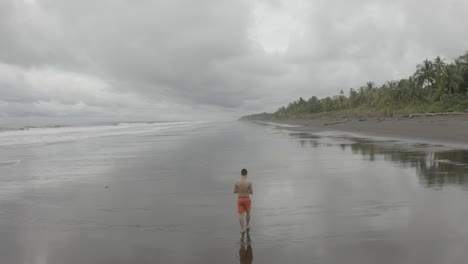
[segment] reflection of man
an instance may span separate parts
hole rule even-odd
[[[246,248],[245,245],[241,245],[241,247],[239,251],[239,254],[240,264],[251,264],[253,260],[253,256],[252,249],[251,245],[248,245],[246,250]]]
[[[237,181],[234,187],[234,193],[238,195],[237,208],[239,216],[239,220],[241,228],[242,235],[244,234],[245,230],[249,231],[250,229],[249,223],[250,221],[250,217],[251,201],[249,195],[253,194],[252,183],[249,181],[247,181],[247,171],[245,168],[241,170],[241,180]],[[245,212],[246,224],[247,224],[246,229],[244,227],[244,214]]]

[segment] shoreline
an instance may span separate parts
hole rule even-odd
[[[468,149],[468,114],[458,115],[421,116],[390,118],[307,118],[267,120],[266,123],[274,123],[290,126],[286,128],[296,131],[312,133],[331,132],[350,133],[359,137],[375,137],[407,140],[424,143],[439,144],[457,148]],[[264,121],[258,120],[254,122],[262,122]]]

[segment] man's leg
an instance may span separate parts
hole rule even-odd
[[[244,232],[245,231],[244,226],[244,213],[239,213],[239,221],[241,228],[241,232]]]
[[[250,229],[250,215],[251,205],[251,201],[249,197],[246,202],[246,208],[245,206],[246,214],[246,220],[247,224],[246,226],[248,232]]]

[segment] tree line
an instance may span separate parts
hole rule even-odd
[[[346,92],[342,89],[338,95],[321,98],[313,96],[306,100],[301,98],[280,108],[267,118],[281,118],[313,116],[327,114],[369,115],[392,116],[396,114],[406,114],[418,112],[442,112],[465,111],[468,107],[468,50],[465,54],[449,62],[439,56],[432,60],[427,59],[417,66],[414,74],[405,79],[389,81],[380,86],[376,86],[374,82],[368,82],[357,89],[351,88]],[[243,119],[251,119],[257,117],[265,118],[266,113],[259,115],[253,115]]]

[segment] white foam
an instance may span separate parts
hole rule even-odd
[[[296,127],[303,127],[299,125],[294,125],[286,124],[271,122],[259,121],[255,121],[258,123],[274,126],[281,127],[291,128]]]
[[[83,139],[95,137],[110,136],[156,132],[163,130],[193,126],[202,123],[200,122],[158,122],[156,123],[121,123],[117,125],[92,126],[70,127],[59,127],[33,128],[25,130],[14,130],[0,132],[0,146],[5,146],[31,144],[46,144]]]

